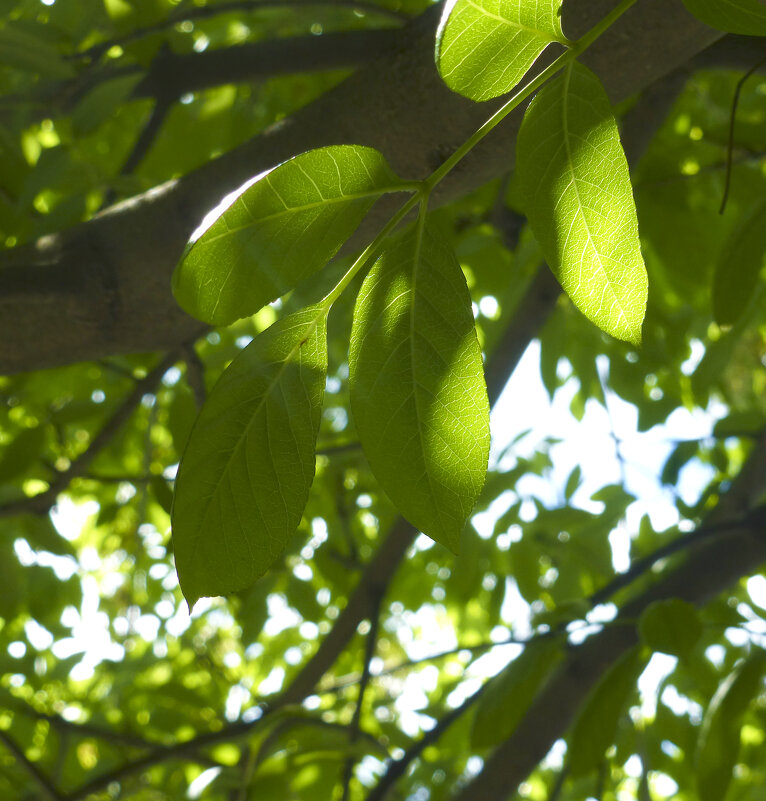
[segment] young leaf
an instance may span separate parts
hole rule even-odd
[[[766,202],[759,204],[745,216],[741,223],[734,230],[726,243],[716,266],[713,283],[713,310],[716,321],[720,324],[734,324],[745,310],[756,292],[760,273],[763,266],[766,253]]]
[[[188,248],[173,277],[173,290],[179,304],[191,315],[212,324],[224,325],[251,314],[291,289],[326,264],[357,227],[376,199],[385,192],[394,191],[400,183],[378,151],[367,147],[344,145],[313,150],[289,160],[256,181]]]
[[[732,33],[747,35],[766,35],[766,4],[761,0],[682,0],[688,10],[701,21],[713,28]]]
[[[620,339],[639,345],[647,297],[647,276],[640,249],[636,211],[626,161],[608,99],[599,79],[587,68],[575,63],[540,91],[527,110],[517,141],[517,171],[521,188],[526,197],[528,219],[553,272],[576,306],[602,330]]]
[[[590,694],[578,715],[569,738],[569,756],[570,772],[573,777],[583,776],[598,765],[603,758],[605,751],[613,741],[620,717],[645,663],[641,648],[637,646],[630,650],[607,671]]]
[[[327,367],[325,306],[312,306],[283,318],[253,340],[231,364],[215,386],[196,421],[178,471],[172,517],[173,542],[180,586],[191,608],[199,597],[226,594],[248,587],[272,566],[299,524],[314,475],[315,448]]]
[[[638,628],[642,641],[655,651],[678,656],[684,656],[692,649],[702,635],[703,627],[696,609],[692,604],[680,599],[671,599],[652,603],[644,611],[639,619]]]
[[[471,733],[471,745],[477,748],[492,747],[511,736],[534,699],[539,688],[563,655],[561,641],[551,638],[532,640],[517,658],[496,677],[479,702]]]
[[[393,502],[416,528],[456,552],[461,530],[483,486],[489,451],[489,409],[480,348],[476,336],[467,284],[455,256],[438,232],[422,222],[387,249],[366,278],[357,301],[351,338],[350,365],[351,405],[359,435],[372,470]]]
[[[437,36],[437,65],[442,78],[451,89],[475,101],[487,100],[510,91],[516,86],[547,46],[556,41],[566,45],[567,39],[563,36],[559,17],[561,0],[457,0],[446,5]]]
[[[723,801],[732,778],[732,772],[739,754],[742,717],[753,700],[758,694],[766,664],[766,653],[758,649],[743,664],[723,681],[711,700],[705,715],[699,737],[696,760],[699,797],[701,801]]]

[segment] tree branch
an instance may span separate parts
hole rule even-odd
[[[396,45],[327,94],[247,143],[185,176],[112,208],[87,223],[0,254],[0,373],[11,373],[123,353],[175,348],[200,328],[177,307],[170,291],[170,275],[192,232],[209,209],[252,176],[310,148],[351,142],[378,148],[402,177],[417,178],[430,174],[442,154],[455,148],[487,118],[497,104],[476,104],[449,91],[435,70],[433,54],[435,32],[441,8],[434,6],[397,33]],[[695,21],[678,0],[643,0],[587,52],[586,62],[603,78],[612,99],[618,101],[638,92],[691,58],[720,35]],[[506,172],[513,165],[514,141],[523,109],[506,119],[440,186],[435,204],[447,202]],[[614,0],[571,0],[564,7],[567,34],[575,36],[614,5]],[[357,243],[377,230],[389,207],[381,202],[361,230]],[[108,310],[109,287],[117,302]]]
[[[405,773],[409,767],[423,752],[429,746],[435,744],[444,732],[456,721],[466,713],[483,694],[490,682],[485,682],[480,688],[466,699],[457,707],[451,710],[440,719],[436,725],[411,746],[400,759],[389,762],[387,769],[379,782],[367,796],[366,801],[383,801],[396,783]]]
[[[30,761],[7,732],[0,728],[0,741],[26,771],[33,781],[42,791],[50,801],[64,801],[64,797],[35,763]]]
[[[72,480],[85,475],[94,459],[112,440],[131,416],[145,395],[153,390],[167,371],[177,360],[177,353],[167,355],[143,378],[139,380],[95,436],[85,451],[73,460],[68,468],[56,476],[47,490],[34,496],[26,497],[0,506],[0,518],[28,512],[39,514],[45,514],[56,501],[58,494],[65,490]]]
[[[161,97],[177,99],[181,95],[227,84],[245,83],[283,75],[292,75],[304,72],[351,69],[369,63],[396,44],[400,38],[400,29],[351,31],[266,40],[217,49],[179,54],[164,50],[154,59],[146,76],[138,82],[133,92],[133,98]]]
[[[363,668],[359,686],[358,696],[350,726],[350,744],[354,743],[358,738],[360,731],[360,723],[366,691],[371,677],[370,666],[376,649],[380,614],[380,608],[385,592],[378,594],[374,601],[374,610],[370,617],[370,629],[366,637],[363,661]],[[342,792],[341,801],[348,801],[355,760],[352,755],[345,762],[342,784]]]
[[[545,755],[556,740],[564,736],[582,702],[604,672],[638,639],[635,627],[627,622],[636,620],[651,602],[671,598],[681,598],[697,605],[706,603],[766,559],[766,541],[762,519],[759,514],[750,528],[730,530],[728,534],[712,539],[689,554],[686,560],[622,608],[616,621],[625,621],[626,625],[606,627],[574,649],[536,698],[511,737],[498,747],[485,761],[483,771],[453,797],[452,801],[499,801],[510,796]],[[705,521],[704,526],[720,526],[726,519],[734,519],[757,502],[766,487],[766,437],[760,437],[738,478]]]
[[[74,58],[95,61],[114,46],[122,46],[129,43],[166,30],[182,22],[206,19],[232,12],[251,13],[266,9],[291,7],[295,8],[318,7],[340,8],[377,15],[402,23],[409,19],[407,14],[363,0],[232,0],[207,6],[182,8],[169,15],[167,19],[153,25],[137,29],[128,34],[101,42],[75,54]]]

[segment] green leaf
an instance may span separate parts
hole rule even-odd
[[[682,0],[688,10],[701,21],[712,27],[726,32],[747,35],[766,35],[766,6],[762,0]]]
[[[483,487],[489,452],[489,409],[480,348],[477,339],[466,282],[456,258],[438,230],[421,221],[383,254],[364,282],[357,301],[351,338],[350,365],[351,406],[360,438],[374,475],[404,516],[421,531],[456,552],[462,528]]]
[[[511,736],[534,699],[538,690],[563,655],[560,641],[553,638],[532,640],[520,655],[494,679],[482,696],[479,702],[471,733],[471,745],[476,748],[492,747]]]
[[[764,264],[764,258],[766,254],[766,201],[755,206],[735,228],[725,244],[715,270],[713,282],[713,310],[716,321],[722,325],[735,323],[745,310],[757,291],[759,276]]]
[[[41,452],[45,443],[45,431],[43,426],[37,426],[32,428],[25,429],[16,435],[8,444],[3,446],[2,453],[0,457],[0,483],[4,484],[15,481],[21,477],[34,465],[41,460]]]
[[[12,24],[0,29],[0,65],[36,74],[43,78],[64,79],[75,77],[75,72],[73,66],[63,59],[59,54],[56,49],[40,38],[31,34]]]
[[[229,366],[211,392],[195,424],[179,468],[172,517],[175,558],[181,588],[191,608],[198,597],[225,594],[246,588],[272,566],[299,524],[314,475],[316,441],[327,367],[326,334],[326,306],[313,306],[283,318],[253,340]]]
[[[173,277],[173,291],[178,302],[189,314],[212,324],[227,324],[255,312],[291,289],[325,265],[357,227],[377,198],[383,193],[397,190],[401,184],[378,151],[365,147],[343,145],[312,150],[289,160],[259,179],[241,194],[187,250]]]
[[[712,436],[721,439],[729,437],[755,437],[766,429],[766,414],[757,409],[749,409],[744,411],[734,412],[716,422],[713,428]]]
[[[628,699],[644,666],[645,661],[641,647],[637,646],[631,649],[606,672],[587,698],[575,722],[569,738],[569,764],[572,777],[579,777],[588,773],[600,763],[606,750],[614,740],[618,723]]]
[[[109,119],[129,100],[136,85],[144,77],[142,73],[120,76],[111,80],[99,83],[84,96],[77,104],[72,113],[72,124],[78,134],[84,135],[94,132],[98,127]]]
[[[758,694],[766,664],[766,652],[759,650],[753,653],[739,668],[731,673],[721,684],[709,704],[699,736],[696,760],[698,787],[700,801],[722,801],[726,795],[740,748],[740,733],[743,716],[750,704]]]
[[[638,630],[643,642],[653,650],[677,656],[684,656],[693,648],[702,634],[703,626],[695,607],[688,602],[680,599],[670,599],[652,603],[644,611],[639,619]]]
[[[585,67],[575,63],[540,91],[529,106],[518,136],[517,172],[525,198],[529,221],[553,272],[576,306],[601,329],[620,339],[639,345],[647,297],[647,276],[639,245],[637,218],[628,169],[609,101],[599,79]]]
[[[508,92],[516,86],[547,46],[553,42],[568,43],[561,30],[560,17],[561,0],[458,0],[446,6],[438,32],[436,58],[439,71],[446,84],[453,90],[476,101],[488,100]]]

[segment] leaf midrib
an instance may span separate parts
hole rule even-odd
[[[412,393],[414,404],[417,434],[423,459],[424,473],[427,479],[430,495],[443,533],[447,532],[442,522],[442,510],[436,499],[432,478],[425,457],[425,445],[423,439],[423,428],[421,424],[422,415],[419,408],[417,387],[422,383],[417,380],[415,361],[415,310],[417,299],[417,284],[423,238],[425,233],[425,209],[421,209],[420,217],[417,224],[413,260],[412,287],[410,311],[410,365],[412,381]]]
[[[369,198],[373,198],[384,194],[399,191],[403,191],[401,183],[365,192],[328,198],[308,204],[289,207],[269,215],[254,218],[250,222],[233,228],[229,228],[224,232],[211,236],[202,235],[190,252],[192,253],[197,244],[202,247],[212,244],[220,239],[236,234],[252,226],[278,219],[286,215],[299,213],[305,211],[312,210],[319,207]],[[223,220],[229,209],[220,216],[219,220]],[[245,205],[244,194],[235,203],[241,200]]]
[[[242,433],[238,438],[236,443],[229,453],[219,479],[214,488],[205,501],[204,510],[199,518],[200,523],[196,528],[193,536],[192,557],[196,552],[197,544],[201,538],[200,533],[204,528],[207,521],[213,499],[217,495],[230,468],[234,455],[238,450],[264,405],[275,387],[279,386],[279,381],[290,363],[306,342],[315,333],[319,322],[326,313],[326,309],[321,308],[315,318],[308,324],[307,335],[302,337],[296,346],[292,349],[259,401]]]
[[[569,139],[569,92],[571,79],[573,72],[573,65],[569,65],[564,75],[564,89],[562,107],[562,124],[566,157],[571,179],[577,202],[589,242],[597,258],[597,262],[603,274],[606,286],[612,295],[624,325],[629,329],[629,321],[618,296],[612,287],[612,283],[608,273],[602,262],[601,254],[593,239],[585,212],[585,207],[581,200],[577,182]],[[582,272],[582,258],[579,265]]]

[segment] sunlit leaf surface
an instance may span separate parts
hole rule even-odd
[[[350,357],[351,400],[355,423],[372,470],[392,500],[413,525],[450,549],[457,550],[460,533],[482,487],[487,466],[489,442],[488,404],[480,349],[477,341],[465,279],[454,255],[434,228],[418,225],[386,250],[363,283],[355,310]]]
[[[437,64],[443,79],[451,89],[477,101],[487,100],[510,91],[518,83],[548,45],[557,41],[565,44],[559,17],[561,0],[458,0],[446,6],[437,39]]]
[[[234,202],[188,250],[175,272],[173,288],[177,300],[188,313],[211,324],[227,324],[257,311],[264,305],[276,299],[326,264],[357,227],[375,200],[383,193],[395,189],[398,182],[380,153],[370,148],[354,146],[334,146],[311,151],[287,161],[249,187]]]
[[[199,597],[226,594],[246,587],[273,566],[300,521],[314,474],[314,453],[326,373],[326,309],[312,306],[280,320],[259,336],[231,364],[213,390],[195,424],[177,475],[172,524],[175,557],[181,588],[191,607]]]
[[[530,224],[554,273],[576,306],[593,322],[612,336],[637,344],[641,342],[641,330],[647,299],[647,277],[639,243],[637,219],[628,169],[609,101],[598,78],[585,67],[575,63],[540,91],[527,110],[518,139],[517,167]]]

